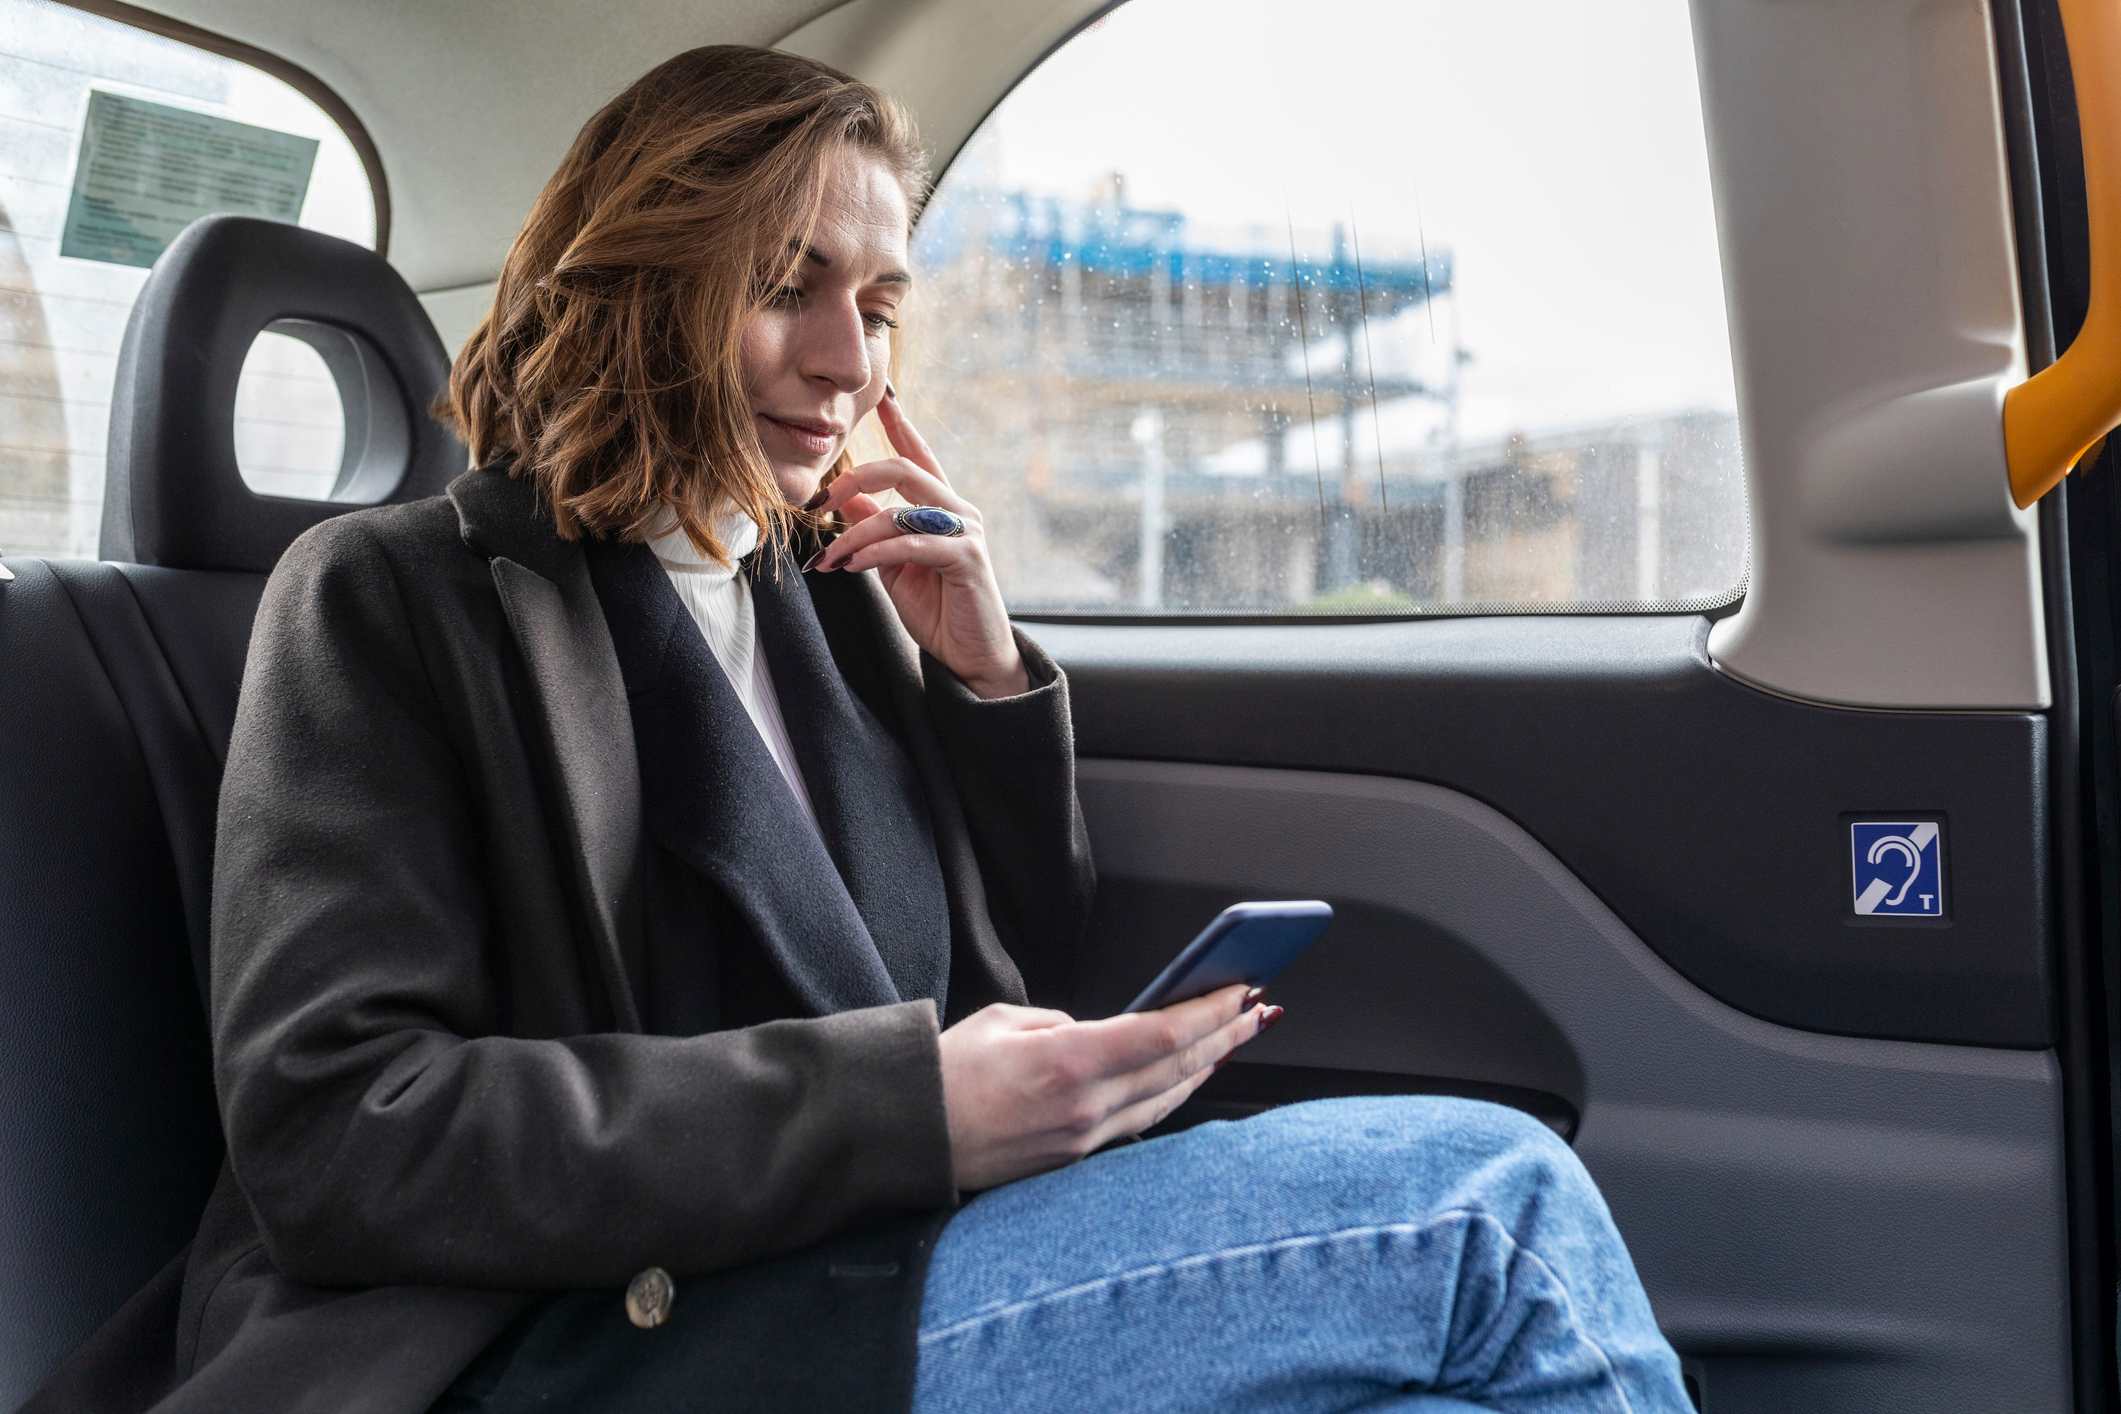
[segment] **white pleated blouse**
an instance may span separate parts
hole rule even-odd
[[[818,823],[783,719],[766,659],[757,639],[749,579],[733,566],[724,569],[700,553],[666,510],[662,523],[667,528],[648,543],[743,703],[768,750],[814,828]],[[714,518],[715,533],[734,559],[748,553],[758,544],[758,527],[747,514],[733,508]]]

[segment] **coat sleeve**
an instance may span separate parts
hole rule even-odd
[[[1063,670],[1039,644],[1011,625],[1031,684],[1024,693],[984,700],[925,648],[918,653],[930,723],[949,758],[986,885],[990,912],[1011,955],[1034,970],[1071,978],[1095,900],[1095,866],[1075,783],[1075,756],[1068,682]],[[1072,1010],[1073,982],[1055,982],[1066,994],[1049,1002]]]
[[[449,730],[385,539],[350,512],[301,535],[271,574],[255,621],[218,808],[212,900],[210,1005],[215,1078],[231,1163],[274,1265],[296,1281],[321,1285],[433,1284],[518,1289],[619,1286],[651,1263],[683,1275],[793,1250],[869,1219],[956,1205],[932,999],[677,1038],[612,1032],[540,1039],[500,1034],[497,985],[485,959],[509,943],[494,933],[473,784]]]

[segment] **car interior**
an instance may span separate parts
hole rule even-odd
[[[205,1019],[215,803],[259,595],[287,544],[330,515],[440,494],[467,454],[427,412],[536,192],[587,115],[648,66],[700,43],[770,44],[841,67],[907,104],[935,161],[900,389],[937,452],[994,519],[997,569],[1016,620],[1066,671],[1099,893],[1072,1014],[1118,1011],[1213,914],[1236,899],[1327,899],[1332,926],[1272,987],[1288,1013],[1155,1132],[1333,1094],[1445,1093],[1527,1109],[1570,1140],[1607,1198],[1699,1409],[1720,1414],[2111,1410],[2117,1406],[2112,1073],[2121,887],[2117,507],[2102,442],[2121,409],[2121,240],[2121,23],[2088,0],[1620,1],[1595,8],[1532,0],[741,0],[322,5],[311,0],[0,0],[0,1272],[0,1405],[10,1407],[189,1241],[222,1153]]]

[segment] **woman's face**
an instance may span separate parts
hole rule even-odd
[[[791,286],[770,296],[768,305],[745,328],[741,348],[744,383],[764,447],[785,496],[792,504],[807,501],[846,443],[849,432],[881,399],[894,322],[910,286],[905,235],[909,215],[903,191],[886,166],[863,152],[845,148],[829,170],[825,204],[816,236]],[[788,421],[825,427],[822,437],[810,437],[787,426]]]

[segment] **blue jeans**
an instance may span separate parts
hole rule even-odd
[[[932,1254],[919,1328],[914,1414],[1100,1410],[1327,1411],[1626,1411],[1630,1414],[1680,1414],[1693,1408],[1606,1205],[1571,1149],[1538,1120],[1484,1101],[1380,1095],[1313,1100],[1101,1150],[1079,1162],[977,1193],[949,1219]]]

